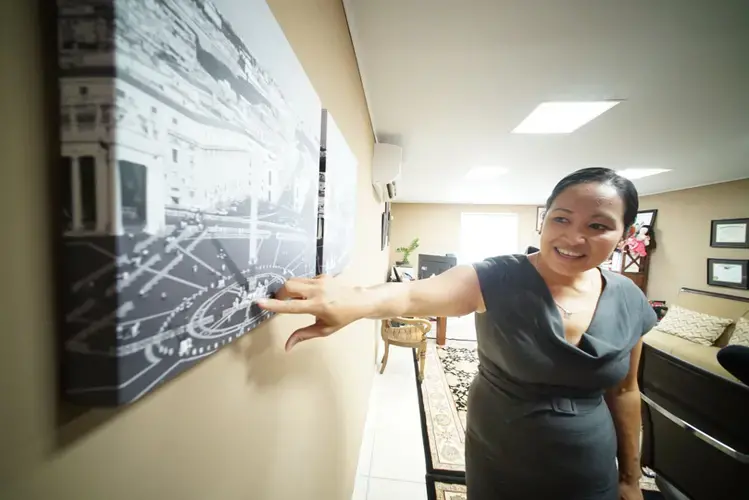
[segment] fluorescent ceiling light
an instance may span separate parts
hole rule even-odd
[[[465,177],[467,180],[474,181],[483,181],[495,179],[509,172],[508,168],[489,166],[478,166],[480,167],[475,167],[468,171]]]
[[[545,102],[538,105],[512,132],[518,134],[558,134],[571,133],[621,102],[616,100],[577,102],[567,101]]]
[[[617,171],[617,173],[622,176],[631,180],[638,179],[655,175],[671,171],[671,169],[647,168],[630,168],[621,170]]]

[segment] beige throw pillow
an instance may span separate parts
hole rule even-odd
[[[732,334],[729,340],[728,345],[738,345],[745,346],[749,347],[749,318],[745,317],[741,317],[738,321]]]
[[[698,344],[709,346],[713,344],[724,332],[727,327],[734,322],[732,319],[723,318],[690,310],[676,305],[670,307],[666,315],[656,327],[660,331],[680,337]]]

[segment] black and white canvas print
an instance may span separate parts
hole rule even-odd
[[[64,307],[63,356],[64,390],[69,399],[86,404],[111,405],[131,402],[260,324],[269,314],[259,310],[254,301],[273,292],[288,277],[313,275],[316,270],[316,211],[322,105],[265,0],[58,0],[61,139],[62,223],[64,227]]]
[[[349,262],[352,256],[355,237],[357,178],[358,162],[337,125],[331,113],[327,110],[322,110],[322,119],[318,219],[318,274],[339,275]]]

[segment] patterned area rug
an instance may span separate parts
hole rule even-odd
[[[447,482],[433,479],[432,477],[427,477],[427,496],[428,500],[467,500],[466,485],[461,481],[451,482]]]
[[[427,491],[427,496],[428,500],[467,500],[467,489],[463,481],[456,479],[450,479],[449,483],[446,477],[444,481],[437,480],[429,476],[426,481]],[[643,490],[643,496],[644,500],[664,500],[662,495],[656,491]]]
[[[465,475],[465,461],[464,446],[468,391],[471,383],[478,370],[478,359],[475,341],[450,341],[446,347],[438,347],[435,342],[430,342],[427,347],[424,381],[419,386],[420,400],[425,438],[427,474],[435,474],[444,476],[461,477]],[[657,491],[654,479],[643,476],[640,487],[646,491]],[[459,499],[463,497],[437,496],[449,500]],[[450,492],[455,495],[460,492]]]
[[[424,426],[426,431],[427,451],[427,471],[451,472],[463,474],[465,470],[464,444],[468,389],[478,369],[478,361],[474,342],[451,341],[448,347],[440,348],[434,343],[428,343],[424,379],[420,387]]]

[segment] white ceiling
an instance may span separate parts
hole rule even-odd
[[[344,0],[377,140],[403,145],[404,162],[396,202],[541,204],[562,175],[586,166],[670,168],[672,172],[635,181],[642,195],[749,177],[749,0]],[[518,135],[509,133],[542,100],[627,100],[570,135]],[[466,183],[462,175],[477,164],[508,167],[510,173],[493,182]]]

